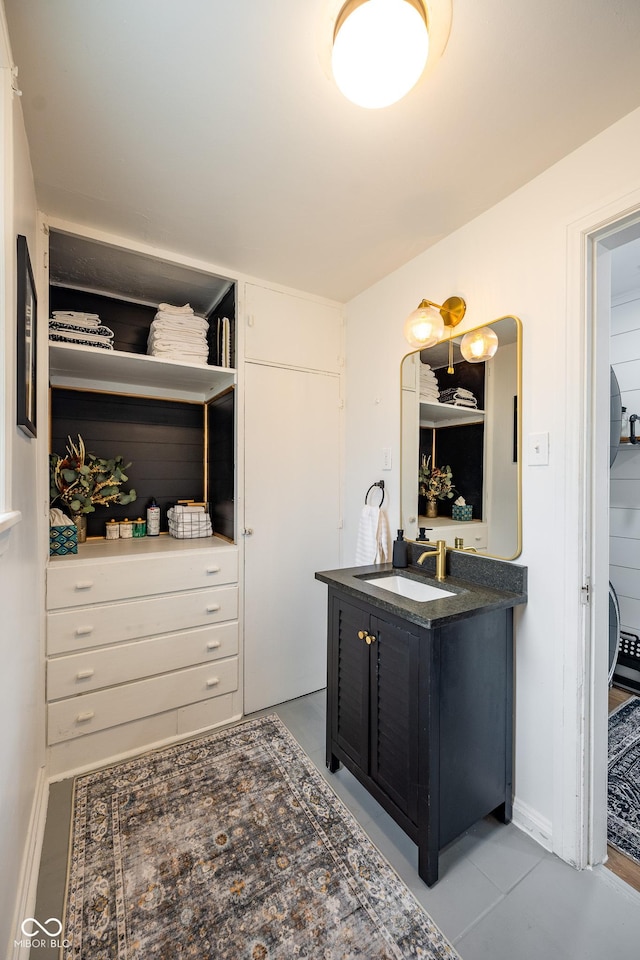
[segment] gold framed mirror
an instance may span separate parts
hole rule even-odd
[[[455,546],[509,561],[521,555],[522,545],[521,469],[522,465],[521,399],[522,368],[522,324],[518,317],[508,315],[444,340],[432,347],[407,354],[401,362],[401,523],[406,539],[416,541],[445,539],[448,546]],[[473,362],[464,359],[459,346],[465,335],[488,328],[498,337],[498,347],[491,359]]]

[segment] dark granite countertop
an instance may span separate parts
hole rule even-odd
[[[351,597],[362,600],[386,612],[426,628],[438,627],[457,620],[466,619],[491,610],[503,609],[527,603],[527,569],[519,565],[452,551],[447,558],[449,573],[445,581],[440,582],[435,579],[431,558],[427,558],[423,568],[412,562],[407,568],[397,569],[389,563],[316,572],[315,578]],[[398,575],[426,583],[453,592],[453,596],[426,601],[415,601],[364,581],[389,574]]]

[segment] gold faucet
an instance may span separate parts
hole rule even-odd
[[[436,544],[436,549],[423,552],[416,562],[421,565],[426,558],[432,556],[436,556],[436,580],[443,581],[446,579],[446,556],[447,548],[445,540],[438,540]]]
[[[477,549],[473,547],[465,547],[463,538],[456,537],[454,543],[456,550],[460,550],[466,552],[472,552],[477,553]]]

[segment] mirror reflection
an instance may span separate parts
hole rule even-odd
[[[521,465],[520,420],[521,324],[517,317],[507,316],[484,325],[498,337],[498,347],[492,358],[472,363],[464,358],[459,348],[464,334],[404,356],[401,367],[402,423],[401,490],[401,520],[406,539],[422,541],[444,539],[451,548],[456,545],[502,559],[514,559],[521,551]]]

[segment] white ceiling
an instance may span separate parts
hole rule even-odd
[[[640,0],[454,0],[450,38],[443,54],[404,101],[380,111],[365,111],[342,99],[328,73],[330,22],[338,0],[4,0],[31,150],[39,204],[46,213],[189,255],[224,268],[345,301],[493,204],[640,104]]]

